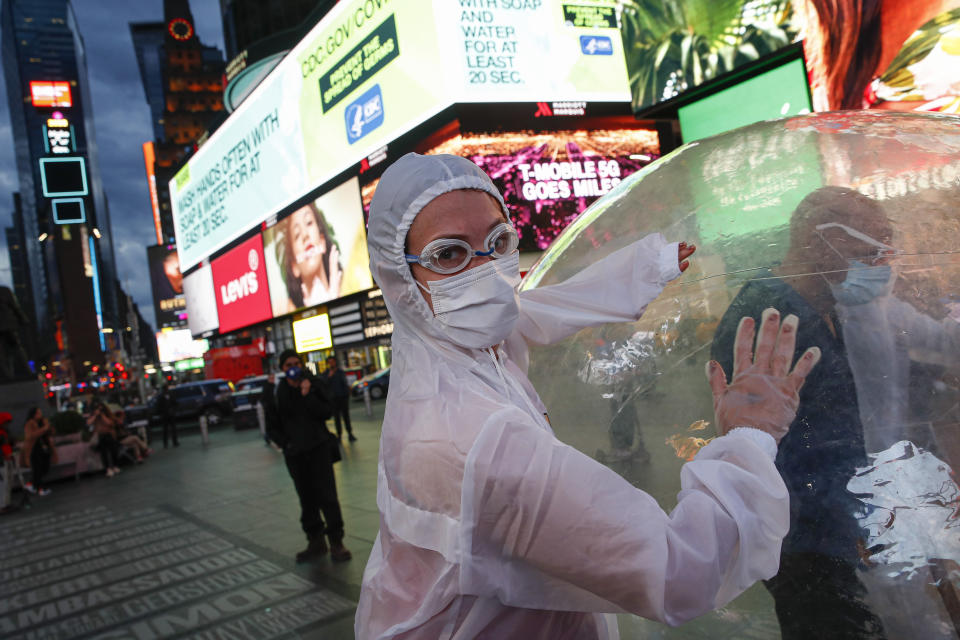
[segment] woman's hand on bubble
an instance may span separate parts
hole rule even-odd
[[[807,376],[820,359],[821,354],[818,347],[810,347],[800,358],[791,372],[790,366],[795,349],[798,318],[790,314],[781,325],[779,311],[769,308],[763,312],[754,356],[755,321],[749,317],[744,317],[738,327],[734,347],[734,369],[731,384],[727,383],[725,372],[717,361],[707,362],[707,375],[714,398],[714,406],[718,434],[723,435],[735,427],[753,427],[769,433],[778,443],[787,432],[799,406],[799,391]]]
[[[685,271],[689,266],[689,261],[686,260],[696,251],[696,245],[689,245],[685,242],[679,242],[678,260],[679,268],[681,272]]]

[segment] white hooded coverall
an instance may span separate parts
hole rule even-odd
[[[789,521],[787,491],[772,461],[777,449],[772,437],[756,429],[738,429],[712,442],[682,469],[679,503],[669,515],[653,499],[596,461],[557,440],[544,416],[545,408],[525,375],[527,344],[551,344],[587,326],[636,320],[669,280],[679,276],[678,247],[655,234],[623,248],[563,283],[521,293],[519,322],[499,353],[455,345],[417,288],[404,257],[406,235],[417,213],[437,196],[456,189],[478,189],[493,195],[506,213],[500,193],[480,168],[462,157],[406,155],[384,173],[371,204],[368,233],[371,267],[394,323],[391,381],[382,429],[377,497],[381,527],[365,571],[354,628],[358,639],[617,639],[615,612],[628,612],[676,625],[728,602],[757,580],[774,576]]]

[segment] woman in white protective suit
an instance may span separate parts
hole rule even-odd
[[[753,358],[754,320],[741,322],[731,385],[717,363],[707,365],[720,436],[683,467],[679,503],[669,515],[651,498],[606,467],[555,439],[542,403],[525,375],[528,345],[553,343],[587,326],[636,320],[693,251],[654,234],[615,252],[565,282],[518,294],[519,268],[516,236],[497,188],[477,166],[460,156],[407,154],[384,172],[371,204],[368,235],[372,270],[394,322],[392,373],[381,438],[378,487],[380,531],[366,568],[354,627],[358,639],[617,639],[614,613],[624,611],[676,625],[726,603],[758,579],[774,576],[789,520],[787,493],[773,463],[777,444],[795,415],[799,387],[820,356],[815,347],[803,355],[791,373],[797,318],[780,319],[772,308],[763,317]]]

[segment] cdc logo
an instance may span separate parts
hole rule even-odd
[[[589,55],[613,55],[613,45],[611,39],[606,36],[585,36],[580,36],[580,42],[582,53]]]
[[[379,84],[375,85],[346,107],[345,114],[345,120],[348,142],[352,144],[382,124],[384,119],[384,114],[382,96]]]

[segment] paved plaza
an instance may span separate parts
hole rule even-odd
[[[210,432],[210,443],[204,446],[198,432],[187,430],[178,448],[158,449],[143,465],[123,467],[123,473],[109,480],[100,474],[54,483],[50,497],[32,497],[30,507],[0,518],[0,637],[34,639],[90,637],[147,639],[180,637],[202,639],[353,638],[353,621],[363,571],[377,532],[376,463],[383,402],[378,402],[371,418],[365,418],[361,404],[351,406],[357,442],[344,445],[343,461],[334,465],[346,528],[345,545],[354,553],[351,561],[335,565],[327,558],[315,564],[295,564],[294,555],[306,545],[299,523],[299,504],[280,453],[265,444],[257,430],[235,431],[229,422]]]

